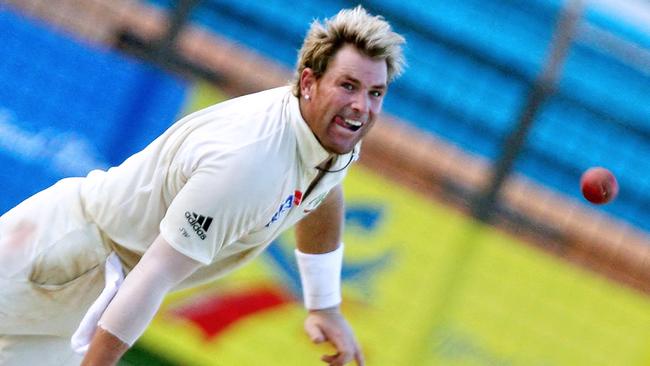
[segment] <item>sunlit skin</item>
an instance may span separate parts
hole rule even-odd
[[[329,63],[325,72],[320,78],[316,78],[312,69],[306,67],[300,75],[301,89],[300,109],[303,117],[322,146],[329,152],[333,154],[343,154],[351,152],[354,147],[368,132],[372,127],[381,111],[384,97],[387,90],[387,65],[384,59],[373,59],[363,54],[352,45],[346,44],[338,51]]]

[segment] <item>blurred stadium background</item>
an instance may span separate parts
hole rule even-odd
[[[347,258],[343,269],[345,311],[358,335],[369,365],[649,365],[650,361],[650,105],[650,6],[645,1],[511,0],[404,1],[172,0],[0,0],[0,31],[3,57],[0,61],[0,149],[1,213],[64,176],[85,175],[90,169],[112,166],[143,147],[183,114],[227,98],[284,84],[291,78],[296,52],[311,20],[331,16],[342,8],[363,4],[370,12],[384,15],[407,39],[406,54],[410,67],[392,87],[385,102],[385,117],[365,141],[363,156],[346,181]],[[280,237],[261,258],[228,278],[203,288],[171,294],[147,333],[125,357],[121,365],[318,365],[323,348],[311,345],[303,335],[299,282],[291,255],[292,235]],[[607,206],[591,206],[579,196],[579,174],[591,166],[606,166],[617,175],[621,188],[619,198]]]

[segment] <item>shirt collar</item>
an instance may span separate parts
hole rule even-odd
[[[299,154],[305,166],[314,168],[327,159],[330,154],[325,150],[319,142],[309,126],[302,116],[300,110],[298,97],[297,99],[289,90],[288,95],[288,119],[292,126],[296,134]],[[349,162],[353,153],[349,153],[342,155],[337,155],[329,170],[336,170],[344,168]],[[359,143],[354,149],[356,152],[359,148]]]

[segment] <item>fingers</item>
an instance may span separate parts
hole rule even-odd
[[[330,355],[325,355],[321,357],[321,360],[329,364],[330,365],[335,365],[334,362],[337,362],[339,359],[341,355],[341,353],[336,353],[338,354]]]
[[[365,366],[365,360],[361,351],[357,345],[357,347],[354,356],[355,361],[357,365],[358,366]]]
[[[330,366],[341,366],[345,365],[346,361],[345,363],[344,357],[342,353],[338,353],[334,355],[325,355],[321,357],[321,360],[325,362]]]
[[[345,320],[339,313],[319,312],[312,312],[306,320],[304,326],[307,334],[314,343],[329,342],[336,349],[336,354],[325,355],[320,358],[330,366],[343,366],[353,361],[359,366],[365,366],[365,362],[360,348],[351,329]]]
[[[327,339],[326,338],[323,332],[320,327],[316,324],[309,322],[305,323],[305,330],[311,340],[316,344],[318,344],[323,342]]]
[[[347,357],[342,353],[338,353],[334,355],[325,355],[321,357],[321,360],[325,362],[330,366],[343,366],[347,364],[354,358],[354,360],[357,366],[365,366],[365,361],[361,353],[356,353],[353,358],[351,357]]]
[[[339,352],[333,355],[325,355],[321,357],[321,360],[329,364],[329,366],[342,366],[354,360],[357,366],[365,366],[365,361],[362,353],[358,345],[354,343],[351,348],[347,350],[343,347],[336,345],[335,346]]]

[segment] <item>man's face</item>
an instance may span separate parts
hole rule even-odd
[[[304,70],[301,76],[301,91],[302,97],[300,101],[301,111],[305,120],[323,147],[330,153],[343,154],[350,152],[354,147],[366,134],[370,130],[382,108],[383,98],[387,88],[387,66],[385,60],[374,60],[363,54],[351,45],[344,45],[335,55],[329,63],[326,71],[320,79],[316,79],[312,70],[308,68]]]

